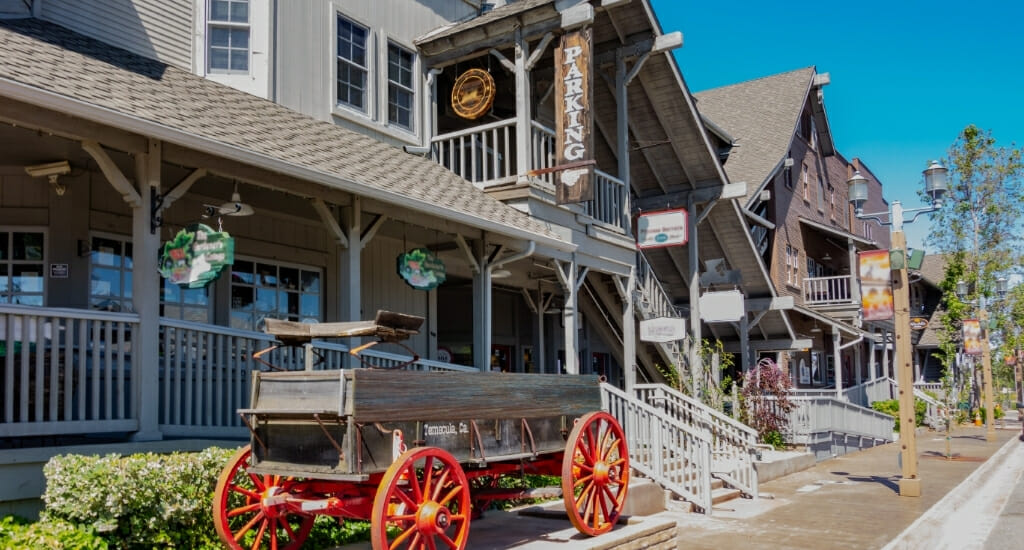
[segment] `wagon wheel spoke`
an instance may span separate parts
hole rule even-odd
[[[439,505],[443,506],[447,506],[453,499],[459,495],[462,490],[461,487],[456,486],[451,489],[443,498],[437,501]]]
[[[578,420],[569,437],[567,452],[563,457],[562,480],[563,496],[570,519],[575,527],[582,533],[594,536],[610,530],[614,525],[625,501],[629,471],[628,455],[622,430],[617,421],[608,413],[599,411],[585,415]]]
[[[418,534],[414,525],[403,531],[396,537],[392,543],[391,548],[396,548],[400,546],[402,542],[411,537]]]
[[[438,536],[445,545],[449,548],[457,548],[457,543],[446,535],[445,533],[439,533]]]
[[[251,504],[230,510],[227,515],[229,518],[238,516],[244,514],[254,512],[260,510],[261,506],[259,502]]]
[[[244,535],[254,527],[258,522],[265,520],[264,513],[261,511],[256,515],[236,533],[234,538],[236,542],[240,542]]]
[[[435,485],[434,490],[430,494],[430,499],[432,500],[437,501],[439,496],[441,492],[448,484],[448,479],[450,472],[450,470],[446,468],[441,474]]]
[[[268,521],[265,520],[261,523],[260,528],[257,533],[252,546],[251,545],[251,550],[258,550],[261,542],[266,531]]]

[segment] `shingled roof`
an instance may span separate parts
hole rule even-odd
[[[122,120],[136,131],[190,148],[202,146],[261,167],[392,204],[401,204],[432,215],[456,219],[461,223],[518,238],[535,239],[546,245],[566,250],[575,248],[542,223],[486,195],[468,182],[431,160],[408,154],[368,136],[300,114],[285,107],[84,36],[57,25],[33,19],[0,20],[0,95],[53,109],[52,103],[72,101],[83,118],[109,124],[111,119]]]
[[[724,167],[732,182],[746,182],[748,191],[747,199],[759,192],[762,184],[786,157],[816,71],[814,66],[696,93],[698,111],[724,130],[735,139],[735,145]]]

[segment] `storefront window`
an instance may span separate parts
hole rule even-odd
[[[164,317],[202,323],[211,323],[211,311],[210,286],[192,289],[172,283],[166,279],[162,279],[161,316]]]
[[[43,232],[0,230],[0,303],[42,306],[44,301],[45,236]]]
[[[116,237],[94,236],[91,245],[90,268],[90,307],[97,310],[117,312],[134,312],[132,302],[132,244],[126,239]]]
[[[322,320],[321,305],[321,271],[310,268],[244,260],[236,260],[232,268],[231,299],[231,327],[247,330],[263,330],[263,321],[266,317],[305,322],[318,322]]]

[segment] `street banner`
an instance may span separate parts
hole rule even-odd
[[[556,167],[557,171],[556,204],[562,204],[593,200],[593,181],[594,157],[592,131],[592,114],[593,88],[592,84],[591,29],[563,34],[559,45],[555,50],[555,81],[554,85],[556,130]]]
[[[968,355],[982,355],[982,349],[981,326],[978,319],[965,319],[963,322],[963,339],[964,353]]]
[[[894,315],[893,297],[891,287],[890,255],[888,250],[876,250],[858,253],[859,271],[861,288],[863,321],[878,321],[892,319]]]
[[[638,248],[643,249],[685,245],[688,241],[688,212],[684,209],[669,209],[671,210],[654,211],[643,213],[637,217],[636,235]]]

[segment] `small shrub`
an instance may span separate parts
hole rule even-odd
[[[773,430],[765,433],[761,436],[762,442],[766,444],[771,445],[777,450],[785,449],[786,443],[783,435],[779,431]]]
[[[7,549],[28,549],[43,548],[55,550],[107,550],[109,547],[106,541],[89,529],[65,521],[51,521],[32,523],[22,519],[9,516],[0,519],[0,548]]]
[[[900,404],[898,399],[878,401],[871,403],[871,409],[888,414],[894,418],[894,431],[899,432],[900,430],[899,414]],[[927,405],[923,400],[915,399],[915,422],[918,427],[924,425],[924,421],[927,410]]]

